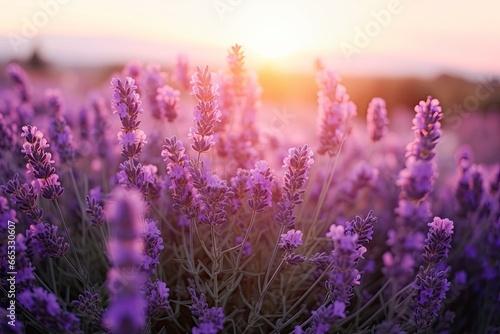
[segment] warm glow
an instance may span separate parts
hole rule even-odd
[[[314,35],[311,30],[312,22],[304,22],[313,19],[305,16],[298,11],[297,8],[280,6],[278,9],[271,6],[266,6],[260,14],[250,15],[245,16],[253,20],[244,25],[241,37],[242,42],[248,50],[265,59],[277,59],[293,55],[306,50],[312,46],[315,42]]]

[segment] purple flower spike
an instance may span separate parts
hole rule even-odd
[[[452,220],[446,219],[442,219],[435,216],[433,222],[429,223],[429,231],[424,246],[423,257],[425,261],[429,263],[429,265],[437,265],[442,260],[448,257],[449,250],[451,247],[451,243],[454,225]]]
[[[146,136],[142,130],[139,130],[140,121],[138,119],[138,115],[143,113],[139,96],[136,91],[137,87],[134,80],[128,76],[124,81],[114,77],[111,82],[111,87],[113,90],[112,106],[113,114],[118,114],[122,124],[122,128],[118,135],[119,142],[123,145],[122,156],[128,159],[131,158],[136,158],[141,152],[144,144],[146,144]]]
[[[221,307],[218,308],[214,307],[209,308],[207,303],[205,295],[201,292],[199,299],[196,293],[191,287],[189,290],[193,304],[189,308],[193,316],[197,317],[200,324],[199,328],[193,328],[193,333],[216,333],[223,329],[224,317],[223,311]]]
[[[158,87],[156,99],[159,108],[162,114],[167,120],[169,122],[173,122],[177,118],[179,106],[180,97],[180,92],[167,85],[164,86],[159,88]]]
[[[327,70],[323,70],[318,73],[317,80],[320,90],[318,94],[318,101],[320,118],[319,119],[320,147],[317,153],[321,155],[328,153],[329,156],[336,156],[339,152],[342,142],[345,138],[351,132],[357,112],[355,104],[349,100],[349,96],[346,92],[346,88],[339,83],[339,78],[333,71]]]
[[[372,238],[373,230],[373,226],[377,221],[377,217],[373,216],[373,211],[370,211],[365,219],[358,216],[353,220],[346,225],[345,230],[345,234],[352,236],[357,235],[357,243],[360,247],[368,243]]]
[[[416,304],[414,309],[413,316],[416,325],[419,330],[428,328],[437,317],[441,306],[441,302],[445,299],[446,293],[449,289],[450,283],[446,278],[446,274],[444,271],[436,272],[433,267],[428,274],[422,274],[417,276],[415,284],[416,290],[415,302]]]
[[[148,302],[148,314],[149,318],[154,318],[158,317],[163,313],[170,309],[169,299],[169,293],[170,289],[167,287],[165,282],[158,280],[154,282],[148,282],[145,287],[146,295],[146,299]]]
[[[284,186],[281,200],[277,203],[278,211],[274,218],[274,220],[290,228],[294,228],[296,216],[293,213],[294,208],[303,201],[301,196],[305,191],[303,188],[309,176],[309,171],[314,161],[312,158],[313,154],[312,150],[306,145],[295,148],[289,148],[289,154],[284,160],[284,165],[287,169],[284,179]]]
[[[59,333],[82,333],[79,319],[73,314],[62,309],[55,295],[39,287],[26,290],[18,295],[18,300],[20,304],[34,315],[38,321],[48,328],[54,330]]]
[[[158,222],[150,219],[146,219],[146,230],[144,234],[144,252],[143,269],[153,274],[156,270],[159,264],[159,258],[161,250],[164,248],[160,230],[158,228]]]
[[[217,100],[218,92],[218,85],[215,80],[216,76],[214,72],[209,72],[207,65],[203,70],[199,67],[196,68],[196,71],[191,80],[192,88],[191,96],[192,94],[198,99],[198,103],[195,107],[194,114],[194,118],[195,126],[190,129],[189,137],[193,139],[192,148],[199,153],[208,151],[214,143],[213,136],[216,123],[220,122],[221,117],[221,113],[218,108]]]
[[[255,168],[251,170],[250,175],[247,182],[250,189],[250,198],[248,201],[249,206],[256,212],[262,211],[267,207],[272,206],[272,195],[271,190],[274,177],[272,174],[267,162],[262,160],[255,163]]]
[[[102,327],[102,317],[103,309],[101,304],[101,300],[98,293],[93,292],[89,291],[85,291],[83,295],[81,293],[78,297],[78,300],[73,300],[72,305],[76,307],[80,311],[91,318],[94,325],[98,327]]]
[[[31,226],[26,232],[27,244],[43,258],[49,257],[54,258],[58,258],[62,256],[69,250],[69,244],[65,242],[63,237],[57,237],[57,226],[46,223],[39,223]]]
[[[36,179],[34,186],[36,190],[42,193],[43,197],[53,200],[61,196],[64,191],[58,180],[59,178],[53,165],[52,155],[45,150],[50,146],[43,135],[36,127],[29,125],[22,127],[23,133],[20,135],[26,139],[21,152],[25,154],[25,158],[28,162],[26,166],[29,172],[31,172]]]
[[[45,94],[48,107],[48,111],[51,116],[51,122],[49,132],[52,142],[58,153],[62,163],[65,164],[72,165],[75,159],[76,153],[74,146],[72,133],[63,115],[62,104],[62,97],[59,90],[54,90],[48,89]]]
[[[293,229],[288,231],[284,234],[281,234],[281,238],[279,243],[279,247],[289,252],[293,252],[299,246],[303,244],[302,238],[303,234],[300,230],[295,230]]]
[[[107,243],[108,255],[112,265],[108,272],[107,287],[110,293],[111,300],[108,308],[103,317],[105,326],[111,333],[140,333],[146,321],[146,311],[147,305],[141,287],[146,283],[147,273],[140,269],[144,257],[143,253],[144,245],[143,237],[144,229],[143,217],[145,205],[139,192],[135,190],[125,190],[121,188],[116,188],[110,201],[105,210],[110,222],[110,235]]]
[[[193,185],[192,177],[188,167],[189,162],[182,142],[174,136],[170,138],[165,138],[165,144],[161,153],[167,163],[167,174],[171,182],[170,190],[171,188],[174,205],[173,207],[179,210],[188,218],[192,218],[198,213],[197,197],[197,192]]]
[[[384,135],[387,130],[387,126],[389,122],[387,116],[386,104],[384,99],[378,97],[374,97],[371,101],[368,107],[367,114],[367,122],[368,132],[370,137],[373,142],[379,141]]]
[[[240,45],[236,44],[231,47],[227,56],[227,61],[231,74],[232,82],[232,86],[236,95],[237,96],[241,96],[244,92],[245,78],[244,59],[245,57]]]
[[[15,87],[19,94],[21,102],[29,102],[31,97],[31,93],[29,85],[29,80],[27,75],[23,68],[17,64],[13,63],[7,66],[6,70],[6,74],[10,80],[14,83]]]
[[[407,155],[411,155],[416,156],[418,160],[431,160],[435,154],[434,149],[440,136],[440,130],[441,126],[440,121],[443,117],[443,113],[438,100],[430,96],[429,96],[425,102],[421,101],[415,108],[416,115],[413,121],[413,125],[412,130],[414,130],[416,139],[409,147]]]

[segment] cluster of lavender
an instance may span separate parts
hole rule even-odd
[[[0,304],[0,332],[106,333],[186,333],[257,332],[282,333],[373,332],[377,333],[450,332],[465,328],[470,332],[493,332],[500,328],[494,312],[500,312],[500,267],[497,254],[500,247],[500,166],[474,165],[471,149],[463,149],[458,153],[457,183],[436,187],[438,165],[435,158],[443,114],[438,101],[431,97],[416,106],[412,129],[416,138],[404,149],[391,136],[385,100],[375,97],[367,107],[366,130],[356,131],[356,108],[335,73],[321,65],[318,74],[319,141],[312,145],[296,145],[274,160],[282,144],[276,141],[271,151],[269,138],[260,135],[257,114],[261,108],[259,78],[245,68],[242,46],[230,47],[227,69],[215,73],[198,66],[191,75],[187,56],[180,56],[171,75],[157,66],[130,62],[121,73],[126,79],[112,78],[111,112],[106,107],[106,100],[95,93],[77,114],[62,110],[62,94],[57,90],[32,90],[28,75],[17,65],[9,65],[6,72],[12,84],[0,106],[0,182],[1,290],[6,293],[9,283],[6,274],[10,221],[15,223],[17,309],[19,315],[15,329],[5,321],[6,304]],[[191,94],[194,98],[194,125],[185,125],[178,113]],[[119,115],[119,155],[113,138],[113,114]],[[486,314],[483,322],[466,312],[468,303]],[[399,171],[398,190],[387,186],[386,176]],[[36,124],[50,135],[51,146],[38,127],[25,124]],[[365,219],[356,215],[368,211]],[[431,211],[437,216],[430,223]]]

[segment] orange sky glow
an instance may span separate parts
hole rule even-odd
[[[243,44],[250,67],[268,66],[289,70],[311,70],[315,57],[321,57],[328,65],[344,72],[357,74],[370,73],[393,75],[429,75],[448,71],[470,76],[500,73],[500,25],[497,18],[500,2],[483,0],[472,2],[416,0],[367,0],[363,1],[327,0],[310,2],[294,0],[221,0],[147,1],[117,0],[99,1],[55,0],[21,1],[0,0],[0,62],[28,56],[35,46],[40,48],[43,56],[53,62],[65,64],[104,64],[125,61],[134,58],[157,62],[169,62],[180,52],[188,54],[194,62],[221,63],[229,46],[235,43]]]

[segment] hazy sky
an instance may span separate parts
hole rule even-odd
[[[281,68],[311,69],[315,56],[320,56],[327,65],[343,71],[357,73],[363,72],[384,73],[392,75],[411,73],[432,74],[443,70],[471,75],[500,74],[500,2],[490,0],[468,1],[446,0],[367,0],[363,1],[345,0],[300,1],[296,0],[170,0],[157,1],[107,0],[41,0],[37,1],[17,0],[0,0],[0,60],[26,56],[35,45],[41,47],[44,56],[53,61],[66,64],[77,63],[103,63],[140,57],[148,61],[170,62],[176,53],[184,51],[196,62],[223,61],[227,48],[234,43],[243,44],[250,64],[265,64]]]

